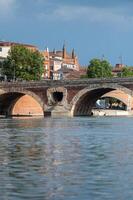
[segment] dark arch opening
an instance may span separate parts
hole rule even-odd
[[[105,109],[116,110],[126,110],[126,106],[127,108],[126,104],[117,98],[113,97],[102,97],[97,100],[94,108],[103,109],[107,110]]]
[[[34,115],[37,111],[37,107],[34,106],[39,106],[39,107],[41,111],[41,106],[34,98],[29,95],[25,95],[24,93],[14,92],[8,92],[10,93],[5,93],[1,95],[0,96],[0,115],[5,115],[7,117],[16,115],[18,116],[29,115],[29,113]],[[28,106],[29,101],[27,99],[27,105],[26,103],[24,107],[20,106],[19,108],[20,108],[18,112],[16,113],[18,114],[14,114],[14,113],[13,109],[14,111],[15,106],[20,99],[26,96],[27,96],[32,99],[29,100],[32,100],[33,99],[32,103],[36,102],[35,103],[33,108],[30,103]],[[24,105],[25,102],[23,100],[23,102],[21,101],[22,104],[20,105]],[[25,111],[22,113],[23,112],[19,112],[20,110],[20,109]],[[32,113],[31,111],[32,108]],[[26,114],[23,113],[25,112]],[[42,112],[43,114],[43,111]]]
[[[17,100],[23,96],[25,94],[19,93],[13,92],[15,93],[7,93],[0,95],[0,115],[10,116],[12,111],[13,106]]]
[[[92,114],[92,109],[95,105],[96,102],[100,97],[109,92],[114,90],[116,89],[108,88],[99,88],[97,89],[93,89],[95,90],[88,91],[80,97],[78,101],[75,106],[74,111],[74,116],[91,116]]]
[[[101,98],[102,98],[102,96],[111,91],[115,90],[117,89],[109,88],[100,88],[96,89],[93,90],[89,91],[88,91],[81,96],[80,97],[76,103],[74,108],[73,115],[76,116],[91,116],[93,112],[92,111],[92,110],[95,106],[96,105],[96,101]],[[113,101],[111,105],[110,101],[109,104],[110,107],[109,107],[111,110],[111,107],[117,109],[125,110],[127,109],[127,105],[125,103],[118,99],[116,99],[114,103]],[[114,97],[113,100],[115,99]]]
[[[55,102],[61,102],[63,98],[63,92],[53,92],[53,98]]]

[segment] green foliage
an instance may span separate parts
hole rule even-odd
[[[2,61],[0,61],[0,68],[2,68]]]
[[[89,78],[97,78],[112,77],[112,69],[110,63],[106,60],[102,60],[95,58],[91,60],[89,65],[88,67],[87,74]]]
[[[12,79],[17,78],[17,79],[30,80],[40,80],[43,72],[44,70],[43,62],[43,58],[41,54],[37,51],[29,50],[30,49],[23,47],[25,46],[18,45],[16,46],[12,46],[8,56],[6,60],[4,61],[3,66],[3,74]]]
[[[133,76],[133,72],[131,68],[125,67],[124,67],[121,72],[121,73],[118,74],[118,77],[132,77]]]

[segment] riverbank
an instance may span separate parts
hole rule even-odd
[[[133,115],[133,111],[120,110],[116,110],[104,109],[93,109],[92,111],[92,115],[95,116],[129,116]]]

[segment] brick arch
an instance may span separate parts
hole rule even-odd
[[[11,89],[11,88],[8,90],[3,90],[4,93],[21,93],[25,95],[28,95],[32,97],[40,104],[43,109],[45,105],[44,104],[43,100],[37,95],[33,92],[28,90],[14,89],[15,88]],[[1,96],[1,91],[0,94]]]
[[[105,94],[112,91],[117,90],[118,90],[128,95],[128,104],[126,101],[126,103],[128,110],[131,110],[131,106],[132,102],[133,94],[132,90],[129,89],[117,84],[106,84],[102,85],[101,83],[101,86],[95,85],[87,87],[81,90],[75,95],[70,103],[70,107],[71,113],[72,116],[79,115],[89,115],[91,114],[91,110],[93,106],[97,99],[104,95]],[[87,110],[89,106],[89,110],[87,112]]]
[[[44,111],[46,108],[46,106],[41,98],[33,92],[26,90],[21,90],[13,88],[12,90],[11,88],[8,90],[9,89],[1,90],[0,91],[1,104],[0,107],[3,107],[1,106],[2,104],[4,108],[1,108],[0,111],[1,114],[5,114],[5,113],[10,115],[12,112],[10,111],[14,109],[13,108],[17,102],[18,101],[23,97],[27,97],[27,100],[33,100],[34,104],[35,106],[35,104],[41,107],[39,108],[42,109],[42,113],[44,113]],[[29,104],[31,107],[31,108],[33,107]],[[24,98],[23,99],[24,101]]]
[[[123,91],[118,90],[114,90],[112,91],[107,93],[102,96],[103,97],[108,97],[112,98],[112,97],[117,99],[124,103],[126,105],[130,104],[129,103],[129,100],[132,100],[130,101],[131,105],[131,110],[133,107],[133,97],[132,96],[128,94],[123,92]]]

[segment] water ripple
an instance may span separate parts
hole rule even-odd
[[[133,127],[132,118],[123,118],[125,117],[116,118],[110,117],[104,118],[72,118],[54,119],[50,118],[42,119],[1,119],[0,124],[0,200],[23,200],[21,199],[31,200],[112,200],[117,199],[122,200],[131,200],[133,196],[133,173],[132,169],[133,163]]]

